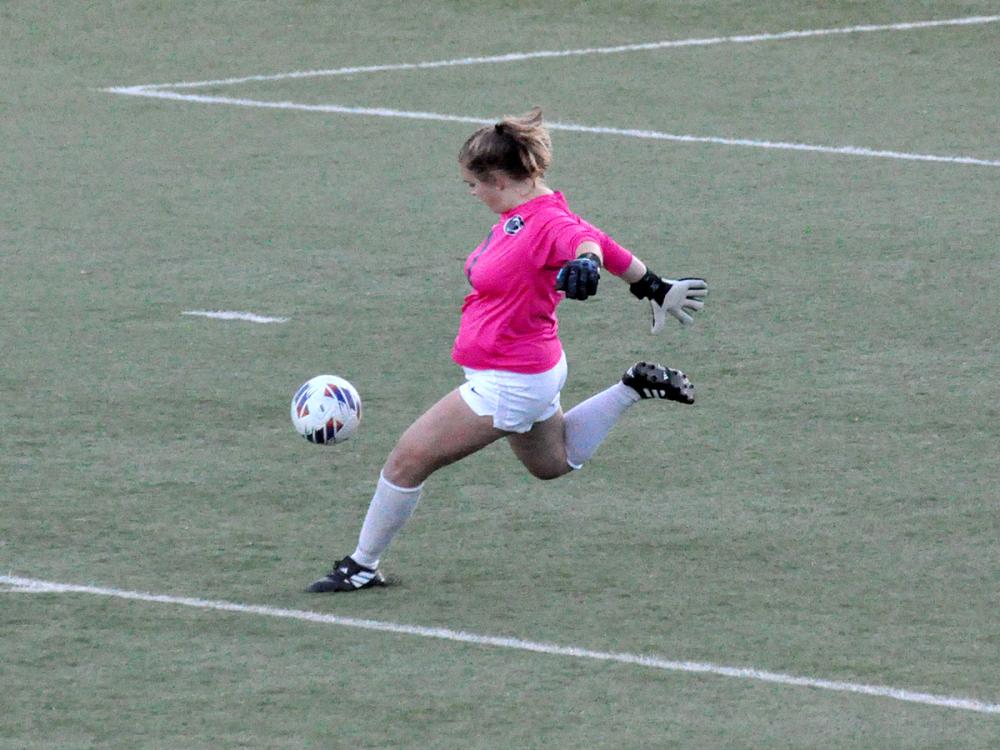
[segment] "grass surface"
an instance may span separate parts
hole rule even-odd
[[[587,469],[552,484],[530,479],[503,444],[438,473],[385,564],[394,586],[357,597],[305,597],[300,589],[353,545],[382,460],[408,422],[460,381],[448,355],[466,285],[460,266],[494,218],[465,193],[453,159],[470,125],[240,108],[114,96],[102,87],[688,38],[995,14],[980,2],[681,3],[384,4],[44,3],[0,4],[0,129],[3,151],[0,413],[0,571],[26,577],[282,607],[775,671],[1000,702],[998,630],[997,299],[1000,169],[556,132],[552,184],[581,212],[665,274],[706,276],[713,292],[695,327],[649,337],[645,310],[611,277],[594,300],[561,308],[561,327],[572,373],[562,400],[567,407],[614,381],[635,358],[659,358],[690,373],[700,398],[693,410],[648,403],[631,410]],[[73,595],[0,593],[1,747],[646,748],[996,748],[998,716],[711,676],[688,675],[310,624]],[[491,117],[542,104],[552,120],[677,133],[1000,159],[995,55],[1000,24],[220,87],[220,95]],[[366,401],[358,438],[329,451],[304,443],[289,427],[286,404],[300,382],[324,370],[350,378]],[[271,326],[183,317],[193,309],[247,310],[291,319]]]

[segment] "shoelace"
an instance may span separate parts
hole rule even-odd
[[[328,578],[332,578],[338,575],[344,575],[348,577],[352,576],[350,563],[346,558],[335,562],[332,570],[327,575]],[[341,568],[345,568],[347,572],[342,571]]]

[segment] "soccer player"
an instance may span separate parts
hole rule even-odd
[[[642,261],[598,229],[571,212],[562,194],[547,186],[544,177],[551,160],[551,140],[538,108],[524,116],[505,118],[472,134],[459,151],[459,167],[470,192],[500,217],[482,242],[467,258],[464,270],[472,289],[465,299],[452,357],[464,369],[466,381],[427,410],[403,434],[385,461],[354,552],[337,562],[329,574],[311,584],[310,592],[348,592],[386,584],[379,565],[390,543],[416,509],[425,481],[433,472],[504,438],[532,476],[551,480],[583,466],[628,408],[641,399],[663,399],[694,404],[694,387],[682,371],[643,361],[630,366],[620,381],[563,414],[559,396],[567,376],[567,364],[557,332],[556,308],[564,297],[583,301],[596,293],[601,268],[627,282],[633,295],[651,302],[654,333],[661,328],[668,313],[683,323],[691,322],[689,313],[702,308],[707,286],[703,279],[666,280],[651,272]]]

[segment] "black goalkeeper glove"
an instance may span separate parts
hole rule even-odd
[[[672,315],[684,326],[694,321],[689,312],[700,310],[704,305],[703,299],[707,292],[707,282],[700,278],[684,278],[677,280],[664,279],[647,270],[642,279],[630,285],[631,292],[638,298],[649,298],[653,316],[651,332],[656,333],[664,326],[666,312]]]
[[[579,300],[584,300],[596,294],[600,273],[600,263],[596,256],[588,252],[574,260],[567,262],[560,270],[556,278],[556,290],[565,292],[567,298]]]

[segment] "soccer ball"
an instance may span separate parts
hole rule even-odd
[[[319,375],[307,381],[296,392],[291,402],[290,416],[293,424],[298,433],[313,443],[329,445],[346,441],[355,433],[361,420],[362,404],[358,392],[349,381],[334,375]]]

